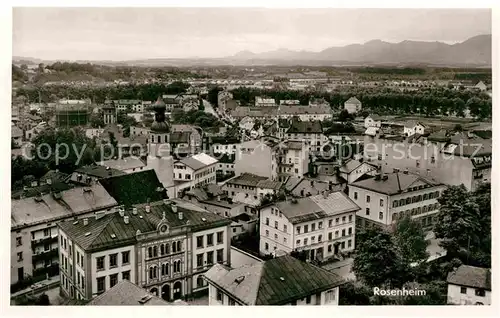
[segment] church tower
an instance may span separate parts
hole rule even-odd
[[[171,152],[169,140],[170,127],[169,126],[165,119],[166,104],[160,98],[153,104],[151,108],[155,113],[155,119],[151,126],[148,141],[148,147],[147,168],[155,170],[158,178],[168,192],[169,197],[172,198],[174,181],[173,180],[173,158]]]

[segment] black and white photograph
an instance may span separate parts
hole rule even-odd
[[[493,8],[380,8],[206,7],[168,6],[146,7],[12,7],[12,52],[5,52],[11,72],[8,92],[11,132],[10,193],[10,247],[5,247],[5,262],[10,261],[10,306],[365,306],[493,306],[492,255],[493,77]]]

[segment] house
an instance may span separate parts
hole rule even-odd
[[[78,168],[72,173],[68,179],[69,183],[77,185],[84,186],[90,182],[93,181],[111,177],[124,175],[127,173],[115,169],[99,165],[90,165],[88,166],[83,166]]]
[[[449,273],[447,279],[448,286],[447,299],[448,304],[459,305],[492,305],[491,292],[491,270],[488,268],[483,268],[465,265],[462,265]]]
[[[364,227],[375,225],[386,229],[392,229],[392,225],[399,219],[405,216],[411,216],[411,218],[420,223],[424,229],[430,229],[435,222],[439,208],[438,199],[446,188],[445,185],[429,177],[425,177],[405,171],[401,172],[386,173],[379,173],[374,177],[369,178],[357,181],[348,185],[349,191],[349,197],[360,207],[360,211],[357,212],[356,225],[363,228]]]
[[[127,158],[108,160],[99,162],[96,164],[103,166],[118,170],[127,173],[131,173],[144,170],[146,168],[146,164],[140,159],[136,157],[125,157]]]
[[[275,100],[271,98],[255,97],[255,106],[258,107],[275,107],[276,105]]]
[[[230,266],[230,220],[200,209],[187,202],[163,200],[120,209],[114,213],[81,219],[77,222],[72,220],[58,223],[59,231],[59,257],[61,261],[60,290],[66,298],[89,300],[112,288],[123,280],[127,280],[145,289],[166,301],[181,299],[196,292],[206,290],[207,286],[201,277],[213,264],[218,263]]]
[[[323,260],[334,256],[338,256],[340,252],[344,253],[353,251],[355,244],[355,219],[360,207],[343,192],[337,191],[329,194],[325,191],[318,195],[270,203],[260,208],[260,245],[259,250],[262,255],[270,254],[278,250],[287,253],[294,251],[304,251],[308,260]]]
[[[248,116],[243,118],[242,118],[238,124],[239,127],[248,131],[252,130],[255,124],[255,122],[254,118]]]
[[[333,115],[332,110],[329,104],[315,105],[314,106],[310,105],[305,106],[297,105],[288,105],[280,105],[278,110],[279,114],[279,118],[287,118],[298,117],[302,121],[321,121],[328,120],[332,119]]]
[[[291,119],[290,126],[285,133],[285,138],[293,140],[297,140],[302,141],[307,144],[309,152],[316,151],[320,151],[323,145],[328,142],[328,138],[324,135],[322,125],[320,121],[303,121],[295,119]]]
[[[102,128],[88,128],[85,130],[85,134],[87,138],[91,139],[95,138],[99,138],[103,135],[104,131],[104,129]]]
[[[178,195],[183,191],[188,191],[192,188],[199,186],[204,186],[210,184],[214,184],[216,181],[216,168],[218,161],[212,157],[204,153],[200,153],[174,162],[174,177],[176,192]]]
[[[179,300],[170,303],[164,300],[133,283],[128,280],[122,280],[110,289],[99,295],[86,304],[89,306],[155,306],[178,305],[188,305],[185,301]]]
[[[35,196],[11,201],[11,284],[21,281],[27,276],[38,277],[47,275],[52,276],[57,273],[57,267],[61,266],[58,256],[58,232],[56,223],[62,220],[68,219],[72,221],[76,218],[86,216],[115,207],[118,203],[98,182],[93,182],[85,187],[72,188],[61,190],[56,188],[51,192],[40,193]]]
[[[232,178],[226,181],[222,186],[222,190],[231,198],[233,198],[239,193],[247,194],[248,195],[257,196],[258,186],[259,183],[268,179],[268,178],[250,173],[245,172]]]
[[[364,121],[364,127],[368,129],[370,127],[380,128],[381,126],[382,119],[380,116],[376,115],[370,115],[366,117]]]
[[[300,101],[298,100],[279,100],[279,105],[300,105]]]
[[[182,109],[182,108],[178,95],[174,95],[170,94],[171,95],[162,95],[162,99],[164,102],[166,106],[166,112],[170,113],[175,109]]]
[[[221,216],[228,217],[236,216],[244,212],[244,204],[240,202],[237,202],[228,197],[221,188],[214,184],[211,184],[205,187],[196,187],[186,192],[182,199],[190,202],[198,206],[203,209]]]
[[[374,176],[377,171],[377,167],[373,165],[366,162],[362,162],[353,159],[349,159],[342,164],[339,168],[339,173],[342,178],[347,180],[348,185],[356,181],[362,177],[366,175]]]
[[[340,181],[336,182],[332,180],[326,181],[320,180],[315,178],[311,178],[289,177],[284,185],[285,189],[289,192],[295,197],[301,197],[312,196],[320,194],[326,191],[330,191],[328,192],[343,190],[346,183]]]
[[[228,91],[224,90],[218,92],[217,100],[218,102],[218,108],[224,111],[227,109],[226,105],[228,101],[233,99],[233,94]]]
[[[103,120],[105,125],[111,124],[115,124],[117,121],[117,115],[118,111],[114,104],[106,104],[102,107],[103,115]]]
[[[346,109],[350,115],[351,114],[352,114],[360,112],[362,109],[362,103],[355,97],[350,97],[344,104],[344,109]]]
[[[403,132],[406,137],[409,137],[415,134],[419,134],[421,135],[425,134],[425,127],[422,123],[415,121],[411,120],[404,123],[404,132]]]
[[[474,88],[479,90],[481,91],[485,91],[487,90],[487,86],[483,81],[479,81],[474,87]]]
[[[209,306],[219,305],[234,306],[239,305],[243,306],[264,305],[338,305],[339,293],[339,288],[344,282],[340,276],[311,264],[299,260],[289,255],[287,255],[268,260],[235,268],[229,268],[218,264],[214,266],[204,275],[209,285]]]

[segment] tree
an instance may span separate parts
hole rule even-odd
[[[447,254],[451,257],[457,257],[466,264],[487,267],[491,267],[491,187],[489,183],[480,186],[475,192],[469,192],[463,185],[457,186],[451,186],[443,192],[442,196],[438,200],[441,206],[437,217],[438,219],[434,229],[437,238],[443,239],[441,245],[447,250]]]
[[[338,117],[338,120],[342,122],[348,121],[353,119],[353,115],[349,113],[346,109],[343,109],[340,113]]]
[[[463,129],[462,125],[458,124],[457,123],[454,127],[454,131],[458,132],[462,132],[463,130]]]
[[[370,305],[370,298],[373,294],[373,291],[368,287],[358,282],[349,281],[339,287],[339,305]]]
[[[40,295],[40,297],[36,300],[35,305],[47,306],[50,305],[50,300],[48,296],[44,293],[45,294]]]
[[[207,99],[216,109],[218,106],[218,93],[223,90],[221,87],[217,86],[212,88],[208,91]]]
[[[92,128],[101,128],[105,126],[103,115],[103,113],[101,110],[97,113],[92,113],[89,120],[90,124]]]
[[[404,261],[409,264],[425,260],[429,257],[426,249],[429,243],[425,238],[425,234],[420,224],[412,219],[410,216],[405,216],[396,223],[394,234],[395,243]]]
[[[377,227],[373,227],[360,232],[357,238],[356,256],[353,263],[353,270],[357,278],[360,279],[369,286],[381,286],[386,284],[394,287],[398,287],[408,279],[408,269],[403,262],[395,247],[390,233],[384,231]]]
[[[13,189],[17,189],[21,188],[27,180],[23,178],[26,176],[33,176],[33,179],[38,179],[48,172],[49,169],[45,163],[39,161],[27,159],[21,156],[11,157],[11,183]]]

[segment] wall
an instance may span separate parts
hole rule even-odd
[[[466,294],[461,293],[461,286],[458,285],[448,284],[448,288],[447,299],[449,304],[464,305],[474,305],[479,302],[485,305],[491,305],[491,291],[485,291],[485,297],[477,296],[475,294],[475,288],[467,287]]]
[[[293,250],[293,225],[288,220],[284,214],[279,212],[272,212],[279,210],[274,206],[268,206],[260,210],[260,223],[259,227],[260,231],[260,253],[263,255],[272,253],[275,250],[280,250],[289,253]],[[278,229],[275,228],[275,222],[278,222]],[[269,225],[266,225],[266,220],[269,219]],[[268,245],[268,250],[265,249],[266,242]],[[265,235],[267,230],[270,235]],[[286,226],[286,233],[284,230],[284,226]]]
[[[269,178],[272,178],[275,174],[276,167],[272,163],[272,156],[270,148],[259,141],[250,141],[237,145],[236,157],[234,166],[235,170],[235,175],[238,176],[245,172]],[[243,152],[241,148],[248,149],[254,149],[251,151],[247,151]]]
[[[262,260],[257,257],[239,249],[233,246],[230,247],[231,261],[231,267],[234,268],[238,268],[245,265],[250,265],[262,262]]]

